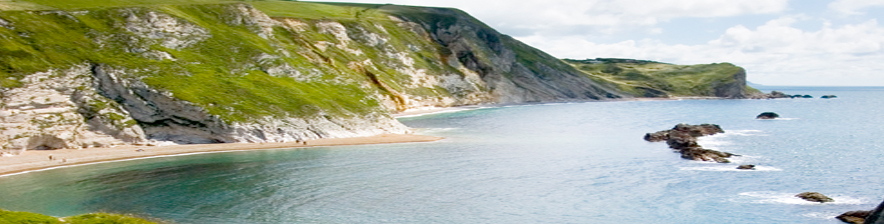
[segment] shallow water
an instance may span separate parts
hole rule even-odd
[[[832,217],[846,211],[874,208],[884,197],[882,158],[881,115],[884,88],[780,88],[789,94],[838,95],[838,99],[726,100],[700,100],[550,104],[478,109],[400,119],[423,134],[447,137],[440,142],[302,149],[285,149],[193,155],[118,162],[37,172],[0,178],[0,208],[37,212],[60,216],[99,211],[133,213],[185,223],[645,223],[841,223]],[[663,143],[649,143],[642,140],[644,133],[668,129],[678,123],[715,123],[728,132],[702,139],[701,146],[743,155],[729,165],[682,160]],[[803,201],[792,196],[803,191],[817,191],[833,197],[837,202],[821,204]],[[778,112],[784,119],[765,121],[753,119],[757,114],[767,111]],[[756,171],[735,170],[738,164],[758,164]]]

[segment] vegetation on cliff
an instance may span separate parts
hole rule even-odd
[[[755,93],[759,91],[745,85],[745,71],[741,68],[729,63],[722,63],[691,65],[679,65],[643,60],[606,58],[579,60],[565,59],[569,64],[586,73],[595,80],[615,85],[617,89],[637,96],[652,97],[661,97],[672,96],[676,97],[693,96],[713,96],[733,98],[745,98],[747,94]]]
[[[10,119],[0,117],[1,147],[9,149],[102,146],[115,143],[89,143],[87,133],[132,143],[150,139],[175,141],[181,143],[292,141],[298,139],[363,136],[385,132],[404,132],[405,128],[390,117],[390,112],[417,108],[499,103],[545,102],[629,97],[618,91],[599,84],[560,60],[498,32],[460,10],[453,9],[371,4],[319,3],[273,0],[260,1],[190,0],[109,0],[86,1],[22,0],[0,2],[0,112]],[[29,94],[38,92],[52,97]]]
[[[9,211],[0,209],[0,223],[19,224],[97,224],[101,223],[126,224],[156,224],[157,222],[147,220],[142,218],[126,215],[107,213],[92,213],[73,216],[60,218],[35,213],[27,212]]]

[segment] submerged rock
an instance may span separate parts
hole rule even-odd
[[[808,201],[815,202],[825,203],[826,202],[834,202],[834,199],[828,197],[818,192],[804,192],[796,195],[795,196],[803,199]]]
[[[755,119],[775,119],[779,117],[780,115],[776,114],[778,113],[770,112],[764,112],[755,117],[757,118]]]
[[[844,222],[848,223],[857,224],[861,224],[865,223],[866,217],[867,217],[873,212],[871,211],[850,211],[842,214],[836,217],[838,219]]]
[[[741,165],[737,167],[737,169],[746,170],[755,170],[755,165],[754,165],[748,164],[750,165]]]
[[[712,135],[725,132],[718,125],[712,124],[691,125],[687,124],[679,124],[670,130],[659,131],[654,133],[647,133],[644,137],[645,141],[654,142],[666,141],[670,148],[680,153],[682,158],[699,161],[713,161],[721,163],[729,163],[730,161],[725,159],[735,155],[730,153],[707,149],[702,148],[697,142],[697,137]]]

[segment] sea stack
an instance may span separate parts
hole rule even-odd
[[[815,202],[823,203],[828,202],[834,202],[834,199],[833,199],[822,194],[818,192],[805,192],[795,195],[795,196],[803,199],[808,201]]]
[[[725,132],[718,125],[712,124],[691,125],[687,124],[679,124],[670,130],[659,131],[654,133],[647,133],[644,137],[645,141],[654,142],[666,141],[670,148],[682,154],[682,158],[699,161],[713,161],[721,163],[729,163],[730,161],[725,159],[735,155],[730,153],[707,149],[702,148],[697,142],[697,137],[712,135]]]
[[[780,115],[776,114],[778,113],[770,112],[764,112],[755,117],[757,118],[755,119],[761,119],[766,120],[779,118]]]
[[[756,170],[755,165],[741,165],[737,167],[737,169],[744,170]]]

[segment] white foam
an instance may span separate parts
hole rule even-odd
[[[733,164],[754,164],[756,160],[757,161],[758,161],[763,157],[757,156],[745,155],[742,155],[738,156],[733,156],[729,158],[726,158]]]
[[[831,204],[846,205],[851,205],[866,204],[865,200],[841,195],[830,195],[828,196],[834,200],[834,202],[821,203],[808,201],[794,196],[799,193],[790,193],[766,191],[760,192],[747,192],[741,193],[738,195],[748,198],[752,203],[769,204],[784,204],[807,205],[827,205]]]
[[[419,128],[421,129],[417,129],[414,131],[418,134],[430,134],[443,133],[455,131],[459,130],[461,128]]]
[[[760,171],[764,172],[781,171],[783,170],[775,167],[765,166],[755,166],[755,170],[749,170],[737,169],[737,165],[733,164],[725,166],[724,165],[706,166],[684,167],[680,167],[680,170],[699,171],[703,171],[726,172],[756,172]]]
[[[749,136],[753,136],[762,135],[764,134],[764,131],[760,130],[731,130],[729,131],[725,131],[727,132],[722,135],[728,136],[727,135]]]
[[[783,121],[798,120],[801,118],[790,118],[778,117],[780,118],[770,119],[758,119],[756,120],[765,121],[779,121],[777,120]]]
[[[399,115],[394,115],[395,118],[401,118],[416,117],[436,114],[451,113],[464,111],[480,109],[488,108],[490,107],[451,107],[453,108],[421,109],[415,109],[407,110],[405,114]],[[415,114],[407,114],[408,113],[417,113]],[[418,112],[420,111],[428,111],[426,112]]]
[[[825,213],[813,212],[815,213],[810,213],[802,214],[802,216],[811,218],[818,219],[834,220],[837,218],[835,217],[839,215],[842,213]]]

